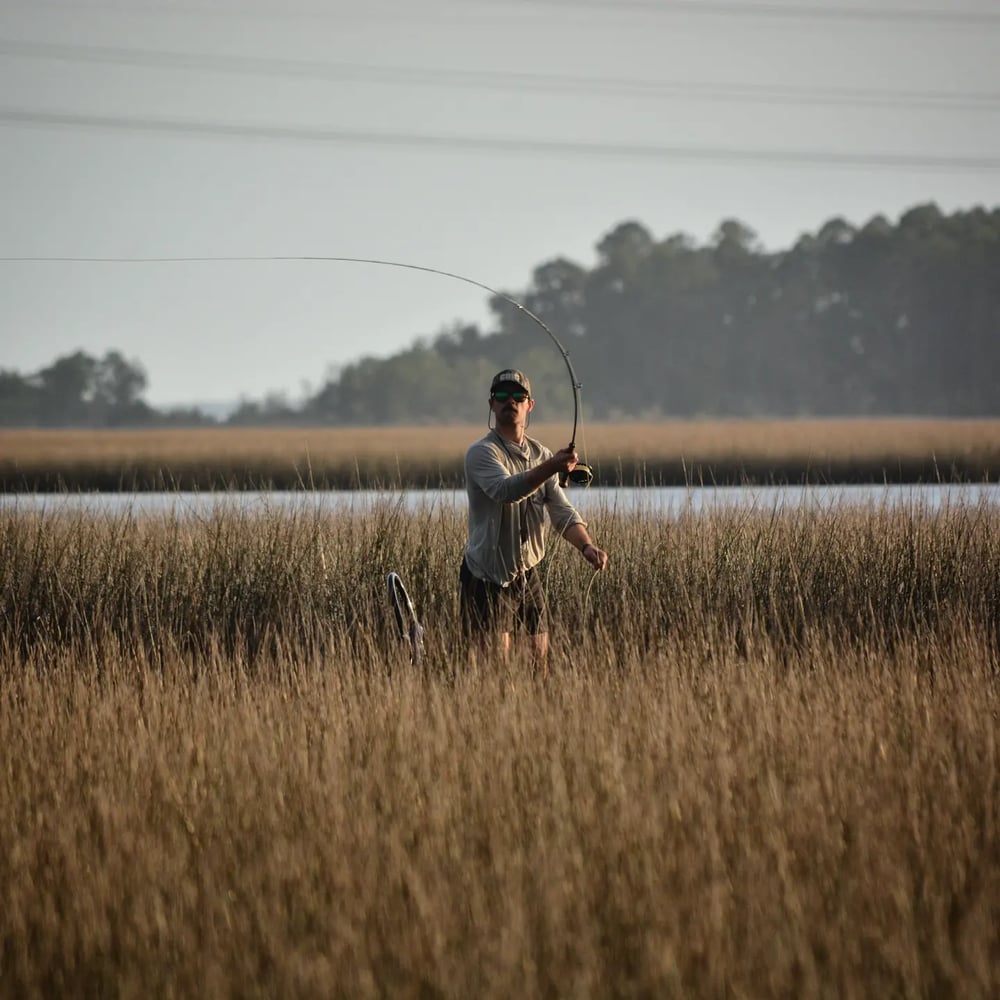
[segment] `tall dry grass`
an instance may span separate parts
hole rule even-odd
[[[388,570],[401,572],[433,627],[442,660],[457,642],[456,575],[465,538],[465,513],[442,505],[411,515],[391,497],[357,513],[325,513],[304,495],[301,504],[280,510],[234,511],[221,504],[206,518],[174,512],[153,516],[0,510],[0,594],[5,642],[26,650],[42,642],[81,648],[111,643],[128,654],[140,649],[150,653],[277,650],[283,646],[322,652],[346,636],[361,655],[384,657],[390,618],[383,585]],[[978,628],[992,627],[1000,604],[1000,514],[995,506],[954,504],[935,512],[916,501],[902,510],[881,506],[827,510],[809,505],[785,512],[758,507],[685,514],[676,519],[598,509],[590,528],[614,557],[609,572],[593,580],[571,547],[557,544],[542,570],[557,633],[571,652],[587,641],[610,646],[616,659],[649,652],[668,636],[690,641],[723,637],[749,650],[758,640],[793,647],[814,633],[843,645],[892,644],[899,636],[936,628],[954,617]]]
[[[461,483],[464,450],[486,430],[480,426],[295,429],[262,428],[137,431],[0,430],[0,490],[98,490],[242,488],[284,488],[383,486],[434,487]],[[774,421],[680,421],[660,423],[582,424],[575,440],[583,458],[595,467],[600,482],[611,485],[759,482],[951,481],[957,478],[975,481],[1000,478],[1000,420],[845,419]],[[565,444],[572,428],[567,424],[534,425],[529,431],[554,449]]]
[[[252,516],[221,512],[206,520],[0,514],[0,739],[7,749],[0,779],[0,986],[2,995],[495,996],[995,996],[1000,988],[1000,817],[997,750],[1000,511],[994,508],[734,511],[670,521],[602,512],[591,525],[614,559],[608,573],[594,580],[576,555],[556,543],[544,578],[553,604],[553,668],[547,685],[533,680],[528,662],[468,662],[458,647],[454,586],[462,517],[445,509],[410,515],[388,502],[367,518],[298,511]],[[400,570],[430,630],[427,665],[413,669],[392,637],[383,585],[387,569]]]

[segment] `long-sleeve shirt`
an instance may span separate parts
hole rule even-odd
[[[554,474],[540,486],[532,487],[527,481],[527,470],[550,458],[553,452],[534,439],[525,437],[523,447],[507,441],[492,429],[487,435],[470,446],[465,457],[465,474],[468,497],[468,541],[464,558],[474,577],[507,587],[520,573],[537,565],[545,555],[545,510],[554,529],[561,534],[574,524],[586,524],[571,503]]]

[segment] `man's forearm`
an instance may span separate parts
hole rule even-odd
[[[591,539],[585,525],[581,523],[575,523],[563,531],[563,537],[578,549],[585,560],[597,571],[603,571],[608,563],[608,554],[598,547]]]
[[[542,485],[557,472],[556,464],[553,459],[549,459],[530,468],[524,473],[526,482],[531,485],[532,489],[536,489]]]
[[[593,544],[585,525],[581,523],[576,523],[566,528],[562,536],[571,544],[580,551],[583,552],[588,546]]]

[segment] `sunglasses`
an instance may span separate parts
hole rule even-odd
[[[523,391],[510,392],[500,391],[491,393],[491,399],[501,402],[505,402],[509,399],[517,403],[522,403],[530,398],[528,393]]]

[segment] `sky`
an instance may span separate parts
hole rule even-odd
[[[146,400],[159,407],[283,395],[296,404],[344,365],[365,356],[386,356],[462,322],[490,326],[486,293],[476,286],[425,272],[366,264],[297,260],[134,262],[137,257],[363,257],[452,271],[517,297],[538,265],[561,256],[592,267],[600,238],[626,219],[641,222],[658,239],[679,231],[704,244],[727,217],[746,223],[769,250],[783,249],[837,215],[856,225],[933,200],[945,212],[1000,204],[1000,2],[982,0],[460,0],[33,0],[0,0],[0,367],[30,373],[77,349],[98,356],[115,349],[144,367],[149,381]],[[55,262],[66,258],[119,258],[114,262]]]

